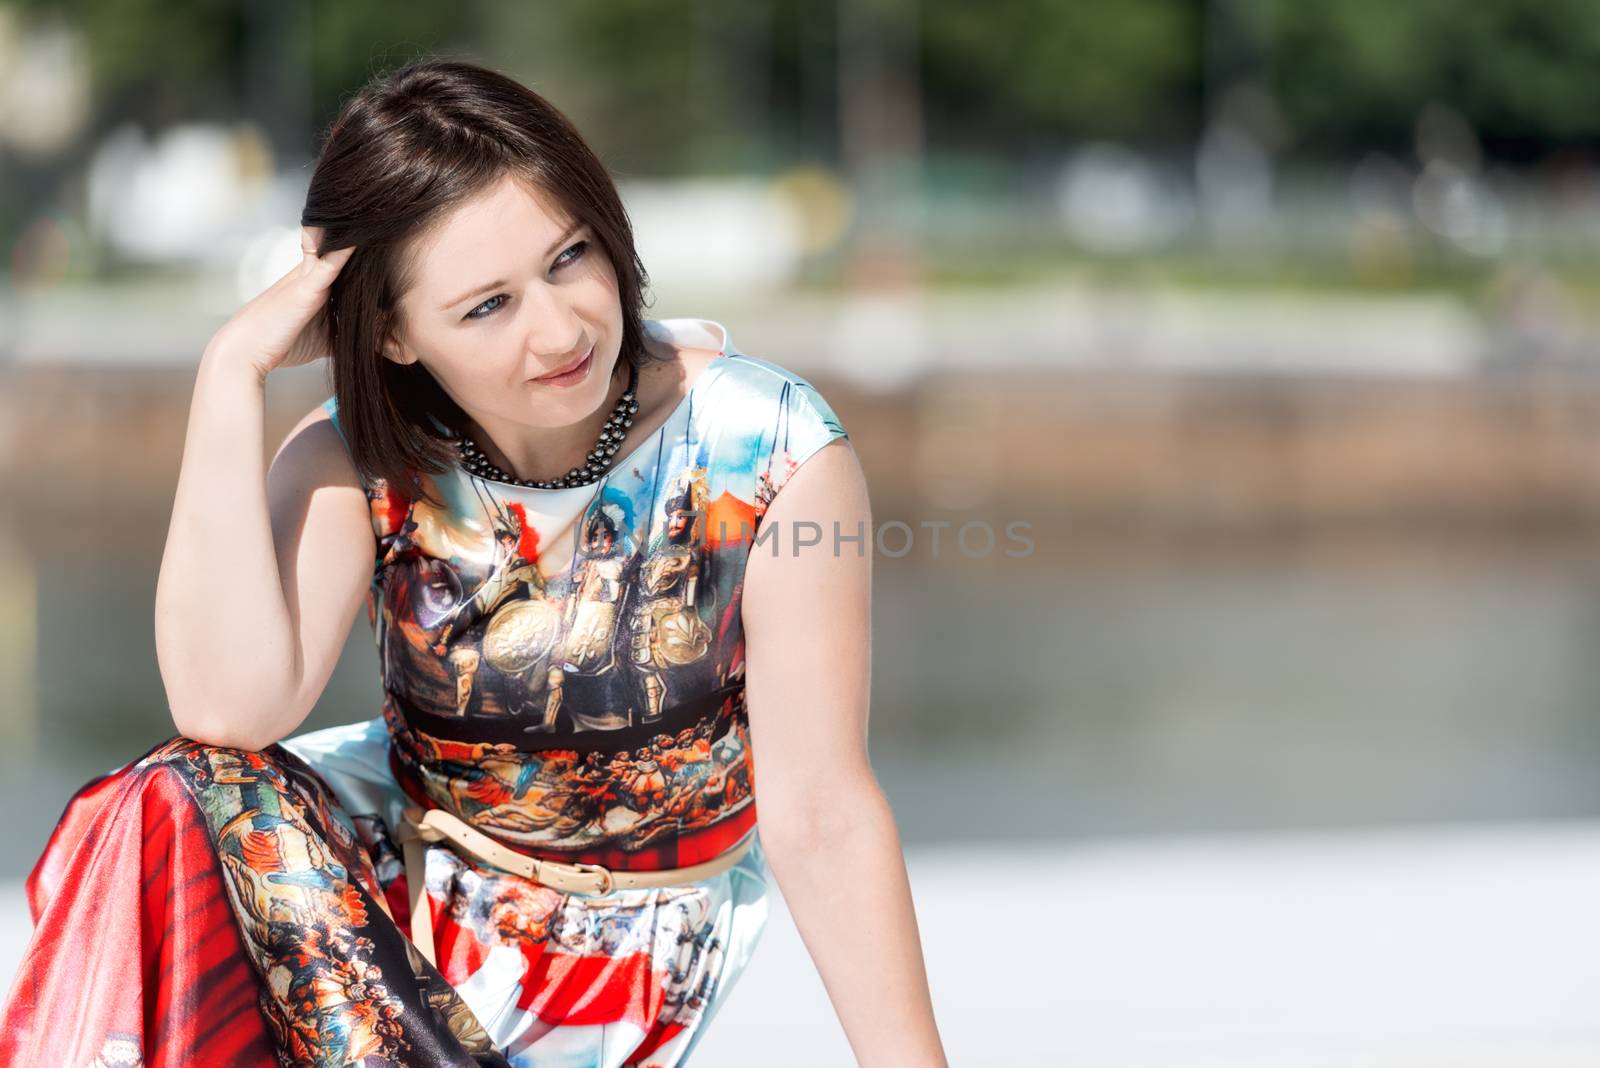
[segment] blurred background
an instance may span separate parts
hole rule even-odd
[[[829,397],[868,471],[876,519],[916,531],[910,551],[876,557],[872,752],[906,842],[934,991],[953,1064],[1226,1065],[1591,1065],[1600,1063],[1600,961],[1592,906],[1600,887],[1600,369],[1600,0],[1341,0],[1126,0],[1114,5],[1045,0],[726,0],[455,4],[0,1],[0,542],[0,744],[6,975],[28,938],[20,886],[72,790],[173,733],[153,650],[151,608],[196,361],[212,330],[296,260],[299,209],[321,128],[368,75],[424,55],[471,59],[514,74],[571,115],[618,177],[653,281],[651,318],[702,317],[727,325],[736,348],[797,370]],[[705,1065],[853,1063],[802,945],[781,909],[746,982],[702,1047]],[[378,715],[376,659],[363,615],[308,730]],[[270,380],[269,446],[331,390],[321,367]],[[999,533],[997,547],[953,535],[974,520]],[[1030,552],[1008,555],[1011,522],[1025,523]]]

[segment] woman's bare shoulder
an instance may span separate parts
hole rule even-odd
[[[642,411],[638,421],[651,425],[658,414],[674,409],[709,365],[722,354],[718,350],[682,345],[663,339],[647,338],[645,345],[657,358],[641,368],[639,390]]]
[[[352,461],[341,430],[327,402],[322,402],[305,413],[284,436],[273,458],[272,468],[321,485],[337,484],[362,489],[362,482]]]

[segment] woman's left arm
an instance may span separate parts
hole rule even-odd
[[[893,814],[870,767],[867,734],[871,653],[870,616],[872,525],[866,482],[848,438],[823,446],[793,473],[764,516],[746,566],[742,611],[746,646],[746,697],[753,751],[759,827],[769,863],[859,1064],[866,1068],[943,1068],[947,1063],[934,1019],[909,881]]]

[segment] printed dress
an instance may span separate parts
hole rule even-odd
[[[630,870],[674,868],[710,859],[756,831],[755,777],[745,708],[741,590],[748,554],[773,549],[759,521],[788,478],[817,449],[846,433],[823,398],[795,373],[732,349],[725,327],[705,319],[645,320],[651,336],[717,350],[661,429],[622,455],[597,485],[535,490],[451,470],[431,480],[443,507],[405,498],[378,480],[367,487],[377,547],[367,609],[380,659],[382,713],[366,721],[301,734],[255,753],[173,737],[77,790],[26,884],[35,930],[0,1021],[0,1063],[71,1068],[134,1065],[480,1065],[597,1068],[682,1065],[747,963],[766,921],[769,871],[758,838],[734,867],[692,884],[596,894],[566,893],[480,862],[443,841],[426,845],[426,902],[433,920],[434,966],[410,943],[407,883],[394,829],[405,806],[443,807],[503,843],[537,857]]]

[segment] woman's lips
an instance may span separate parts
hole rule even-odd
[[[535,378],[533,381],[546,385],[563,386],[575,384],[585,377],[592,361],[594,347],[592,346],[581,360],[569,370]]]

